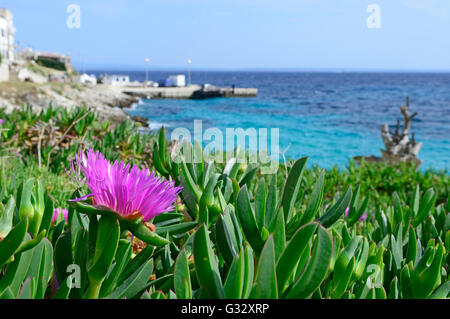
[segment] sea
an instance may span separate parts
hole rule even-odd
[[[309,155],[309,164],[327,168],[335,166],[344,169],[353,156],[370,155],[381,156],[380,149],[384,148],[381,137],[380,127],[387,122],[394,131],[397,121],[403,119],[399,107],[405,104],[406,97],[409,96],[411,112],[418,112],[412,123],[412,130],[415,134],[415,141],[424,143],[418,157],[423,161],[420,169],[450,170],[450,73],[402,73],[388,72],[384,73],[342,72],[308,72],[222,71],[192,71],[191,82],[197,84],[209,84],[226,87],[252,87],[258,89],[258,96],[254,98],[216,98],[201,100],[144,99],[127,111],[132,115],[139,115],[149,119],[151,129],[156,130],[163,125],[170,132],[177,128],[187,128],[193,135],[194,121],[201,120],[203,132],[209,128],[219,128],[225,137],[227,128],[267,128],[270,136],[270,129],[279,128],[279,147],[285,158],[294,159]],[[164,79],[173,74],[185,74],[188,79],[187,71],[155,71],[149,73],[149,79],[155,81]],[[145,81],[145,72],[118,72],[108,71],[108,73],[128,74],[132,80]],[[106,72],[100,71],[92,71],[96,76]]]

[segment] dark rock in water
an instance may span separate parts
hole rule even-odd
[[[132,120],[141,124],[145,127],[149,127],[148,119],[144,117],[139,116],[135,115],[137,116],[132,116],[131,118]]]

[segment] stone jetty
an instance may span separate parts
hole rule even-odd
[[[161,99],[199,99],[213,97],[255,97],[258,93],[258,89],[254,88],[227,88],[211,86],[207,87],[196,85],[190,85],[192,86],[180,87],[147,87],[149,88],[142,87],[118,87],[114,89],[131,96],[140,98]]]

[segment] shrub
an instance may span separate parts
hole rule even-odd
[[[45,67],[53,69],[62,71],[66,71],[66,65],[62,62],[58,61],[54,59],[43,57],[39,57],[36,61],[37,64]]]

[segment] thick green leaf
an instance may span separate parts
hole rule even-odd
[[[266,226],[265,225],[266,204],[267,196],[264,178],[261,178],[258,187],[255,197],[255,209],[256,221],[259,229],[261,229]]]
[[[284,288],[289,279],[294,272],[295,268],[296,267],[301,256],[307,247],[310,240],[318,227],[318,223],[311,223],[305,225],[299,229],[292,237],[287,246],[282,253],[277,262],[277,271],[278,289],[280,292],[284,291]]]
[[[419,210],[413,221],[413,226],[416,227],[422,223],[427,217],[429,215],[430,211],[433,207],[436,200],[436,194],[433,189],[430,188],[425,194],[420,204]]]
[[[247,169],[246,170],[239,181],[239,186],[242,187],[246,185],[248,186],[256,174],[258,167],[253,167],[252,165],[248,165]]]
[[[261,299],[276,299],[278,296],[278,289],[276,273],[275,252],[275,247],[274,240],[272,235],[270,235],[263,248],[259,259],[254,288],[252,294],[252,298]]]
[[[285,222],[283,213],[282,209],[280,209],[276,217],[273,221],[269,228],[269,232],[272,233],[274,241],[275,247],[275,249],[276,261],[278,258],[285,248],[286,244],[286,237]]]
[[[320,207],[322,203],[324,188],[325,170],[322,170],[310,198],[309,199],[307,207],[303,215],[299,226],[306,224],[312,221],[318,212]]]
[[[15,207],[15,201],[14,197],[11,197],[8,202],[2,213],[2,207],[0,207],[0,238],[5,238],[9,233],[13,227],[13,219]]]
[[[254,255],[252,250],[251,247],[246,244],[245,243],[244,252],[244,283],[242,291],[242,299],[246,299],[249,298],[252,288],[252,286],[254,278]]]
[[[219,216],[216,223],[215,230],[217,244],[222,255],[225,261],[228,265],[232,264],[233,260],[238,254],[238,248],[234,232],[232,221],[230,217],[229,213],[225,212],[224,214]]]
[[[61,284],[63,285],[60,285],[58,290],[52,298],[53,299],[68,299],[71,291],[71,286],[70,286],[66,284]]]
[[[125,268],[121,274],[118,280],[118,284],[120,284],[134,273],[143,265],[149,260],[150,260],[155,250],[156,249],[152,246],[148,246],[145,248],[138,254],[128,262]]]
[[[320,217],[319,221],[323,226],[327,228],[333,225],[344,213],[346,209],[349,205],[352,197],[352,191],[350,185],[344,194],[333,207],[330,208],[324,215]]]
[[[399,224],[397,230],[395,238],[391,233],[391,246],[395,264],[398,271],[400,270],[402,266],[403,256],[403,239],[402,224]]]
[[[408,246],[406,256],[406,263],[409,263],[411,260],[414,265],[417,257],[417,240],[414,228],[411,225],[409,228],[409,233]]]
[[[116,286],[119,283],[118,280],[121,274],[125,268],[131,257],[132,251],[132,247],[131,243],[124,243],[119,245],[114,260],[113,268],[112,269],[104,281],[101,288],[99,296],[101,297],[109,294]]]
[[[29,250],[15,256],[15,261],[7,265],[5,273],[0,281],[0,291],[2,291],[8,287],[16,298],[18,294],[20,289],[20,288],[28,273],[32,258],[33,254],[31,250]]]
[[[33,299],[35,291],[35,282],[34,278],[28,277],[23,283],[18,296],[18,299],[22,299],[26,300]]]
[[[185,179],[187,185],[189,189],[195,197],[196,201],[199,202],[201,197],[201,193],[190,172],[185,161],[186,160],[182,160],[181,165],[183,175]]]
[[[183,222],[178,224],[166,226],[158,227],[156,229],[156,234],[161,235],[159,236],[164,236],[167,234],[172,235],[179,235],[190,231],[194,229],[198,224],[199,223],[195,221],[193,222]]]
[[[68,275],[67,272],[67,267],[73,263],[72,248],[71,239],[71,235],[70,231],[66,231],[59,237],[56,243],[54,253],[54,266],[57,277],[58,282],[60,283],[64,282]]]
[[[174,274],[174,286],[176,295],[178,299],[192,299],[192,290],[191,283],[189,266],[187,256],[185,250],[186,249],[182,249],[175,263]]]
[[[333,252],[333,241],[330,235],[326,229],[320,226],[315,240],[310,259],[304,271],[294,285],[288,292],[286,296],[288,298],[306,298],[312,295],[313,292],[318,288],[325,278],[329,268]]]
[[[93,280],[98,283],[103,281],[111,265],[118,247],[120,232],[119,221],[113,217],[107,216],[102,216],[99,221],[98,226],[98,230],[93,260],[88,267],[88,271],[90,280]]]
[[[266,204],[265,215],[265,220],[264,225],[267,229],[269,226],[272,221],[274,215],[275,216],[278,210],[278,199],[277,180],[277,176],[276,174],[272,176],[272,177],[268,192]]]
[[[302,179],[303,174],[308,158],[304,157],[296,161],[291,168],[287,179],[284,188],[282,200],[282,204],[284,211],[285,220],[288,221],[290,220],[294,206]]]
[[[212,248],[212,244],[207,233],[206,225],[202,224],[195,234],[193,246],[194,256],[194,260],[198,282],[207,295],[211,298],[223,298],[224,294],[223,287],[220,275],[217,261]]]
[[[54,208],[52,199],[51,199],[47,193],[46,191],[44,195],[45,203],[45,208],[42,220],[40,227],[39,232],[40,233],[45,230],[47,233],[50,228],[51,223],[53,216]]]
[[[397,278],[398,277],[393,277],[395,278],[391,281],[390,288],[389,299],[399,299],[400,295],[399,288],[399,282]]]
[[[241,299],[242,297],[245,280],[244,278],[245,272],[245,262],[244,251],[245,250],[241,249],[240,254],[234,258],[227,276],[224,286],[224,291],[226,299]]]
[[[26,277],[30,277],[36,282],[35,290],[33,293],[33,298],[38,299],[43,299],[45,295],[45,291],[51,278],[53,267],[53,249],[50,242],[45,238],[35,247],[31,250],[33,254],[29,269],[27,273]]]
[[[426,253],[418,263],[411,274],[411,285],[413,293],[415,298],[423,299],[429,297],[432,293],[441,283],[441,270],[445,249],[442,243],[438,243],[437,248],[433,248],[433,251],[429,254]]]
[[[350,280],[352,276],[355,264],[355,257],[352,257],[345,270],[342,275],[342,276],[333,279],[334,288],[331,292],[331,297],[334,298],[340,298],[343,294],[347,288],[350,282]]]
[[[130,299],[136,296],[146,288],[149,279],[153,271],[153,263],[151,259],[141,265],[135,272],[122,283],[119,287],[106,297],[108,299],[118,299],[125,298]]]
[[[15,253],[22,243],[25,237],[27,229],[28,224],[28,220],[25,218],[20,221],[9,233],[0,243],[0,269],[6,264]]]
[[[0,293],[0,299],[7,299],[12,300],[10,299],[15,299],[16,297],[12,291],[10,287],[7,287],[5,290]]]
[[[28,219],[28,225],[33,221],[34,215],[34,208],[32,204],[32,194],[35,182],[35,178],[31,178],[26,180],[22,186],[21,185],[20,193],[21,194],[17,196],[20,197],[18,209],[19,217],[21,220]]]
[[[446,282],[438,288],[435,291],[430,297],[430,299],[447,299],[449,295],[450,291],[450,281],[448,281]]]
[[[170,241],[163,237],[158,235],[157,233],[152,231],[142,222],[137,223],[133,222],[129,222],[124,220],[122,220],[120,224],[122,229],[127,229],[131,231],[135,236],[146,243],[150,245],[157,246],[164,246],[170,243]]]
[[[249,197],[246,185],[240,191],[238,196],[237,205],[237,209],[241,226],[246,237],[248,241],[254,250],[258,253],[260,252],[264,243],[258,228],[254,214],[251,206]]]

